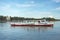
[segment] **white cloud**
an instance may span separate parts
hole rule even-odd
[[[1,6],[0,9],[1,14],[6,15],[13,16],[16,15],[14,16],[19,15],[20,11],[16,9],[11,8],[12,5],[8,5],[6,4],[5,6]]]
[[[40,12],[40,14],[51,14],[51,12]]]
[[[16,7],[32,7],[37,5],[31,4],[16,4]]]
[[[5,4],[5,5],[0,7],[0,10],[2,10],[1,14],[2,13],[5,15],[15,16],[19,16],[30,17],[43,17],[51,15],[51,12],[45,12],[33,11],[32,12],[28,11],[30,9],[24,10],[25,11],[27,12],[23,12],[23,10],[24,9],[20,10],[22,9],[18,9],[16,8],[27,7],[34,7],[41,6],[42,7],[44,5],[36,4],[22,4],[12,3],[14,4],[10,3],[12,4]],[[17,7],[15,8],[11,8],[13,7]],[[33,1],[32,3],[34,3]],[[21,10],[21,12],[19,11]],[[13,5],[14,6],[12,6],[12,5]]]
[[[10,5],[7,5],[0,7],[1,10],[8,10],[10,7]]]
[[[41,7],[46,6],[42,4],[38,4],[33,1],[27,1],[29,2],[21,3],[23,4],[13,2],[12,4],[12,2],[7,4],[5,3],[0,3],[6,6],[8,8],[3,8],[4,6],[2,8],[4,11],[4,9],[8,9],[10,6],[19,8],[23,8],[34,7]]]
[[[56,9],[56,10],[60,10],[60,7],[59,7],[57,8]]]
[[[32,1],[30,1],[31,4],[32,2],[32,4],[36,2]]]
[[[2,13],[5,15],[12,16],[16,16],[29,17],[34,17],[38,18],[42,17],[46,17],[52,14],[51,12],[45,12],[33,11],[32,12],[27,10],[28,11],[22,12],[21,13],[19,9],[18,11],[15,7],[15,9],[11,8],[12,5],[6,5],[2,7],[1,8],[0,10],[2,10],[1,14]],[[24,5],[25,8],[26,6],[29,7],[31,6]],[[19,6],[20,8],[20,5]]]
[[[36,2],[34,1],[27,1],[29,2],[25,2],[25,4],[34,4]]]
[[[57,3],[59,3],[60,1],[60,0],[51,0],[54,1]]]
[[[33,1],[28,1],[23,4],[21,4],[15,3],[16,7],[31,7],[36,6],[35,2]]]
[[[53,12],[43,12],[35,11],[31,12],[30,11],[26,12],[23,13],[25,13],[24,16],[27,17],[38,18],[44,17],[48,17],[53,14],[51,13]]]
[[[33,12],[29,11],[25,13],[30,14],[53,14],[51,12],[47,12],[43,11],[42,12],[36,11],[31,11]]]
[[[30,8],[35,7],[44,7],[46,5],[40,4],[17,4],[17,3],[14,5],[18,8],[22,8],[20,7],[25,8],[32,7]]]
[[[53,12],[40,12],[41,17],[46,17],[53,16],[52,13]]]
[[[60,7],[56,7],[58,8],[52,9],[55,10],[60,11]]]

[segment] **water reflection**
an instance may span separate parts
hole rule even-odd
[[[3,27],[5,23],[0,23],[0,27]]]
[[[37,26],[39,27],[33,26],[34,27],[28,26],[12,26],[10,27],[17,29],[15,28],[19,28],[27,31],[34,31],[35,32],[36,31],[41,32],[41,31],[45,32],[46,31],[54,29],[53,28],[53,26],[48,27],[44,26]]]

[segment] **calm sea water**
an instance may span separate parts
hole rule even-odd
[[[10,23],[8,22],[6,23],[0,23],[0,40],[60,40],[60,22],[55,22],[53,27],[14,27],[10,26]]]

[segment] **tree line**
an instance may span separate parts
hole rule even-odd
[[[44,19],[48,21],[56,21],[58,19],[48,17],[38,18],[39,19],[35,18],[30,18],[18,17],[14,16],[16,17],[13,17],[9,16],[11,17],[7,16],[0,16],[0,22],[3,21],[7,21],[7,18],[10,18],[9,22],[10,21],[17,20],[15,21],[20,20],[43,20]]]

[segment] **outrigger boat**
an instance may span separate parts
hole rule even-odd
[[[25,22],[19,23],[21,22],[17,23],[11,23],[11,26],[53,26],[53,23],[50,23],[46,21],[42,21],[40,20],[36,22]]]

